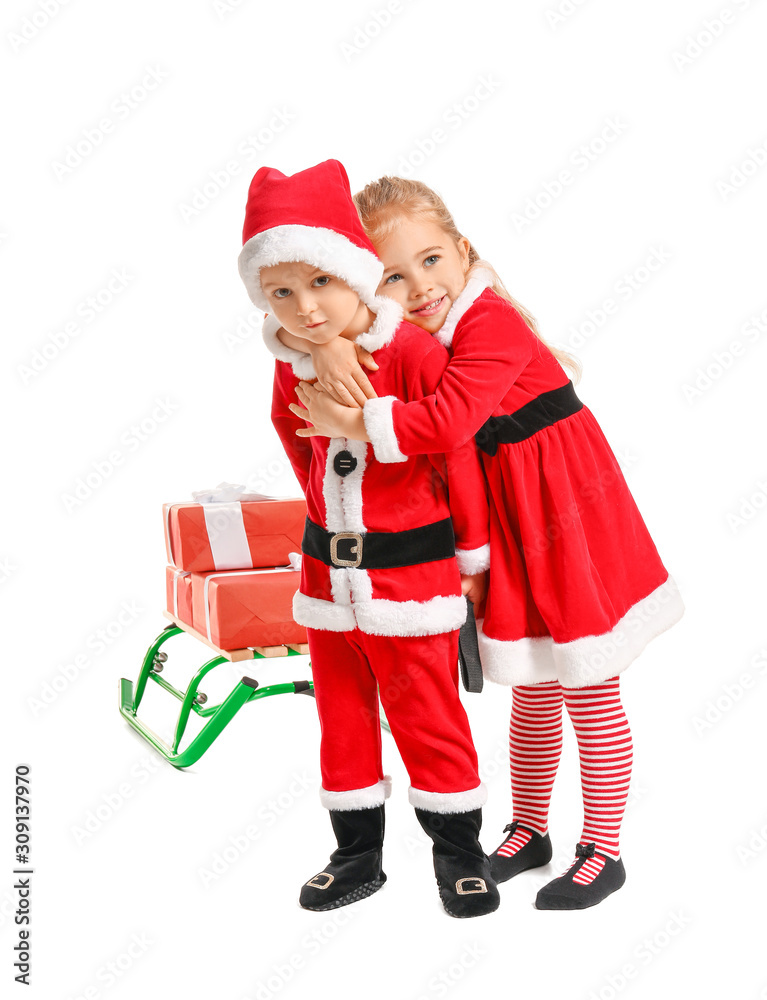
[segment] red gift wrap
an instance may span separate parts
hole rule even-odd
[[[300,552],[306,514],[306,504],[304,498],[248,500],[217,503],[179,503],[163,505],[166,545],[169,563],[178,569],[199,573],[217,570],[245,569],[289,565],[289,552]]]
[[[268,570],[192,573],[193,627],[221,650],[229,650],[250,647],[305,643],[307,639],[306,629],[294,622],[292,614],[292,600],[300,582],[300,573],[291,569],[273,568]]]
[[[178,569],[169,565],[166,569],[166,606],[168,611],[178,619],[187,624],[193,625],[192,590],[192,580],[190,572]]]

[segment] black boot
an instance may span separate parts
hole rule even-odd
[[[490,857],[491,870],[496,882],[501,883],[527,870],[548,864],[552,857],[552,847],[549,835],[542,836],[531,828],[516,821],[504,827],[504,833],[508,834],[496,850]],[[511,856],[507,856],[498,853],[514,835],[518,827],[532,834],[526,844]]]
[[[354,810],[330,810],[329,814],[338,845],[331,855],[327,867],[311,879],[302,887],[299,899],[301,907],[312,910],[327,910],[337,908],[367,897],[380,889],[387,879],[381,868],[384,827],[384,805],[370,808]]]
[[[415,808],[415,814],[421,826],[433,842],[434,869],[443,906],[448,914],[455,917],[471,917],[491,913],[499,907],[500,899],[496,884],[492,876],[489,860],[481,848],[478,837],[481,826],[481,809],[460,813],[437,813]]]

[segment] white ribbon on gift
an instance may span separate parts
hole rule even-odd
[[[215,570],[232,570],[250,568],[253,562],[244,525],[241,504],[242,500],[263,500],[268,499],[261,494],[247,494],[243,485],[221,482],[216,488],[192,492],[193,500],[202,505]]]

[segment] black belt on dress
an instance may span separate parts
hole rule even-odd
[[[539,431],[562,419],[572,415],[582,409],[583,404],[576,395],[572,381],[568,381],[564,386],[543,393],[512,414],[490,417],[475,435],[477,446],[489,456],[494,456],[502,443],[518,443],[532,436]]]
[[[452,521],[450,517],[421,527],[395,532],[340,532],[336,533],[328,532],[307,518],[302,543],[302,552],[330,566],[340,568],[381,569],[402,567],[446,559],[455,556],[455,542]]]

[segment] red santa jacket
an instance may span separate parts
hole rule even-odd
[[[285,348],[276,337],[277,322],[269,316],[263,338],[277,358],[271,418],[306,496],[308,518],[327,532],[352,532],[364,537],[366,532],[400,532],[420,528],[452,517],[457,555],[417,564],[385,569],[334,567],[304,552],[300,587],[293,604],[296,622],[320,630],[348,631],[357,628],[369,634],[400,636],[439,634],[459,628],[466,618],[466,602],[461,595],[460,572],[476,574],[489,566],[488,512],[485,481],[473,441],[446,455],[420,455],[394,465],[378,462],[369,444],[340,438],[298,438],[294,432],[305,423],[289,411],[299,379],[315,378],[310,356]],[[432,394],[438,384],[449,361],[447,350],[424,331],[402,320],[402,309],[392,300],[379,296],[375,323],[356,342],[375,354],[379,369],[368,376],[378,395],[410,401]],[[337,459],[341,453],[346,465],[339,473]]]

